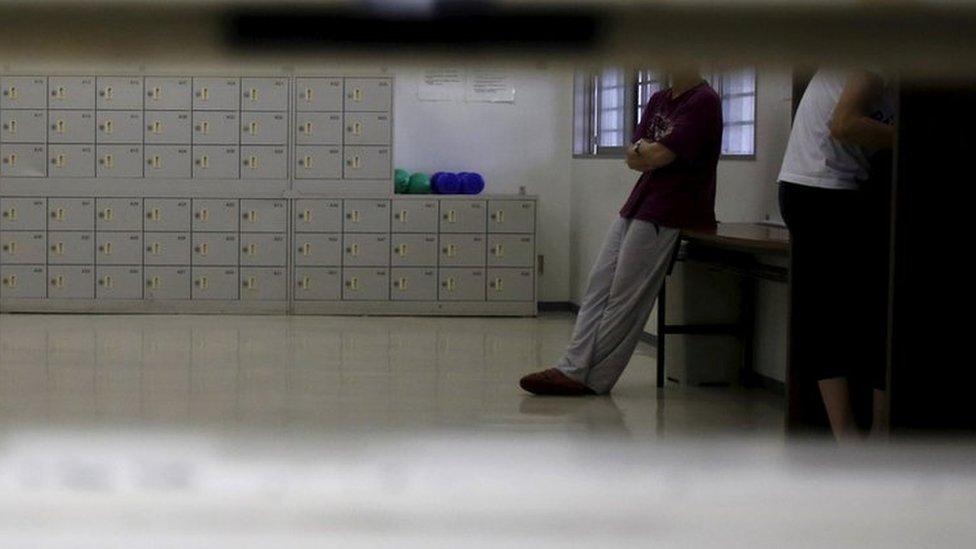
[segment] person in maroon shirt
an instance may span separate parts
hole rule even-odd
[[[527,375],[520,380],[520,387],[533,394],[576,396],[608,393],[628,364],[662,286],[678,244],[681,229],[710,229],[716,225],[714,210],[717,165],[721,150],[723,124],[721,99],[696,71],[676,71],[671,74],[672,87],[652,95],[646,107],[627,153],[627,166],[641,174],[612,227],[590,276],[587,291],[582,301],[571,341],[566,354],[555,367]]]

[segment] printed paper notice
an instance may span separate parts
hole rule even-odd
[[[468,76],[465,91],[465,100],[469,102],[514,103],[515,99],[515,88],[510,74],[498,71],[471,71]]]
[[[463,69],[443,68],[441,69],[429,69],[424,71],[418,89],[418,98],[422,101],[458,101],[462,97],[465,78]]]

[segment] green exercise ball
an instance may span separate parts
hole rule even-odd
[[[408,193],[409,187],[410,175],[408,171],[397,168],[394,173],[395,193]]]
[[[430,194],[431,192],[430,176],[427,174],[418,172],[411,175],[409,179],[408,188],[408,194]]]

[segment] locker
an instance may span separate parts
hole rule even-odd
[[[146,178],[161,178],[184,179],[190,178],[192,161],[190,147],[186,145],[147,145],[145,149],[144,174]]]
[[[57,145],[51,144],[48,148],[48,153],[50,158],[49,177],[88,178],[95,177],[95,145]]]
[[[49,266],[48,271],[48,299],[92,299],[94,295],[94,270],[91,265],[83,266]]]
[[[390,240],[388,234],[343,234],[343,266],[370,267],[388,266],[390,261]]]
[[[102,231],[142,231],[143,202],[141,198],[97,198],[95,203],[96,211],[96,229]]]
[[[142,231],[136,232],[97,232],[95,236],[95,265],[142,265],[144,244]]]
[[[342,115],[338,113],[322,112],[324,113],[299,113],[296,120],[297,124],[296,131],[296,143],[300,145],[340,145],[342,141],[343,128]]]
[[[95,77],[61,76],[51,76],[48,80],[48,108],[53,109],[95,109]]]
[[[47,198],[26,198],[4,197],[0,199],[0,230],[46,230],[48,210],[47,209]]]
[[[486,205],[484,200],[442,200],[440,206],[440,213],[441,217],[440,228],[441,232],[466,233],[484,233],[486,229]]]
[[[297,97],[296,110],[300,112],[307,111],[329,111],[338,112],[342,111],[343,97],[343,82],[341,78],[296,78],[296,91]]]
[[[191,255],[190,251],[191,245],[190,234],[185,232],[144,232],[144,265],[191,265]]]
[[[193,129],[192,140],[194,144],[213,144],[236,145],[240,144],[240,118],[238,112],[214,111],[193,111],[192,116],[192,123]]]
[[[123,76],[111,76],[109,77],[96,77],[96,84],[97,88],[96,105],[98,110],[136,110],[141,111],[143,107],[143,77],[133,76],[129,77]]]
[[[193,215],[192,226],[193,232],[202,231],[236,232],[239,227],[239,201],[235,199],[192,199]]]
[[[440,253],[439,266],[460,267],[485,266],[486,261],[486,243],[484,235],[462,234],[440,234]]]
[[[24,231],[2,231],[0,237],[0,264],[45,264],[47,256],[46,232]]]
[[[96,116],[96,142],[108,144],[143,144],[143,130],[144,120],[143,113],[139,111],[99,111]]]
[[[488,236],[488,245],[487,266],[492,267],[532,267],[535,263],[535,256],[534,237],[529,234],[518,235],[512,234],[493,234]]]
[[[193,146],[193,179],[239,179],[240,175],[239,168],[239,161],[240,157],[239,150],[236,146],[218,145]]]
[[[390,289],[389,271],[384,268],[343,268],[343,277],[342,299],[354,301],[364,300],[369,301],[389,301]]]
[[[294,202],[295,214],[295,232],[340,232],[342,225],[342,204],[340,200],[312,199],[299,199]]]
[[[485,271],[480,269],[450,268],[446,269],[442,268],[439,272],[439,300],[444,301],[484,301],[486,296]]]
[[[142,145],[96,145],[96,173],[98,177],[117,178],[142,178],[144,174],[144,169],[143,165],[144,157]]]
[[[187,111],[156,111],[146,113],[144,120],[145,122],[144,143],[149,144],[187,145],[191,143],[191,113]]]
[[[535,297],[535,281],[532,269],[501,269],[488,269],[487,301],[533,301]]]
[[[43,76],[5,76],[0,79],[0,87],[2,91],[0,95],[0,109],[47,109],[47,78]]]
[[[71,265],[89,265],[94,263],[94,233],[89,231],[82,231],[60,232],[50,231],[48,235],[48,264]]]
[[[344,86],[345,90],[344,111],[390,111],[392,101],[391,80],[384,78],[346,78]]]
[[[344,179],[391,179],[391,156],[389,147],[365,146],[344,146],[343,151],[344,164],[343,169]]]
[[[391,238],[392,248],[391,265],[397,267],[436,267],[438,263],[438,236],[434,234],[394,234]]]
[[[364,200],[344,200],[344,217],[343,232],[363,232],[384,233],[390,231],[390,200]]]
[[[260,234],[244,233],[241,237],[241,245],[240,264],[250,266],[287,266],[287,239],[285,233],[264,233]]]
[[[241,146],[241,171],[243,179],[284,179],[288,177],[287,164],[287,147],[281,146],[252,146]]]
[[[49,198],[47,202],[48,210],[48,230],[94,230],[95,200],[91,198]]]
[[[288,80],[284,78],[243,78],[241,82],[241,103],[243,111],[286,111],[288,107]]]
[[[241,268],[241,299],[245,300],[266,301],[283,301],[287,299],[287,271],[284,267],[274,268],[250,268]]]
[[[186,300],[191,298],[191,275],[189,267],[173,267],[145,266],[144,271],[144,298],[150,300]]]
[[[241,232],[283,232],[287,230],[287,201],[282,199],[242,199],[241,204]]]
[[[236,232],[230,233],[193,233],[192,238],[192,262],[194,266],[198,265],[217,266],[215,265],[234,266],[238,265],[239,251],[239,238]]]
[[[90,144],[95,143],[95,111],[70,111],[48,110],[48,143],[67,143]]]
[[[238,111],[240,107],[240,80],[236,78],[202,77],[193,77],[193,110],[221,110]]]
[[[287,113],[261,112],[243,113],[241,120],[241,143],[251,145],[288,145],[288,118]]]
[[[2,133],[0,133],[0,142],[7,143],[46,143],[48,131],[47,126],[47,112],[43,110],[5,110],[0,113],[0,124],[2,124]]]
[[[391,119],[388,113],[344,113],[344,145],[389,145],[391,140]]]
[[[341,270],[337,268],[305,267],[295,268],[295,283],[294,298],[298,301],[339,301],[342,296],[342,277]]]
[[[295,257],[295,264],[306,266],[342,266],[342,238],[340,234],[316,233],[296,234],[295,239],[296,250]]]
[[[237,300],[239,296],[239,270],[235,267],[193,267],[192,272],[192,280],[191,297],[195,300]]]
[[[143,299],[143,274],[141,266],[103,266],[96,268],[96,284],[95,291],[97,299]]]
[[[439,205],[437,200],[401,200],[392,201],[393,216],[392,221],[392,232],[411,233],[438,233],[438,219]]]
[[[144,204],[144,231],[190,231],[190,199],[157,198],[146,198]]]
[[[488,231],[500,233],[533,233],[535,229],[535,201],[527,200],[488,200],[488,206],[489,216]]]
[[[336,146],[314,146],[304,145],[295,147],[296,155],[295,179],[342,179],[342,167],[341,148]]]
[[[45,177],[47,173],[47,165],[48,161],[46,145],[10,144],[5,144],[0,147],[0,175],[7,177]]]
[[[144,83],[146,100],[145,105],[145,110],[190,110],[192,106],[192,92],[191,79],[187,77],[146,77]]]
[[[393,268],[391,272],[391,299],[395,301],[436,301],[438,296],[438,277],[436,268]]]
[[[7,299],[44,299],[47,295],[47,286],[46,267],[42,265],[1,265],[0,270],[0,298]]]

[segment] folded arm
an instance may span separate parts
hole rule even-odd
[[[847,82],[829,123],[830,136],[844,143],[874,149],[889,149],[893,147],[895,136],[895,127],[870,118],[870,105],[881,97],[883,89],[883,83],[879,77],[865,71],[851,77]]]
[[[675,153],[665,146],[656,142],[651,142],[646,139],[641,139],[632,146],[627,149],[627,164],[630,169],[641,172],[645,172],[655,170],[665,166],[674,161],[678,157]]]

